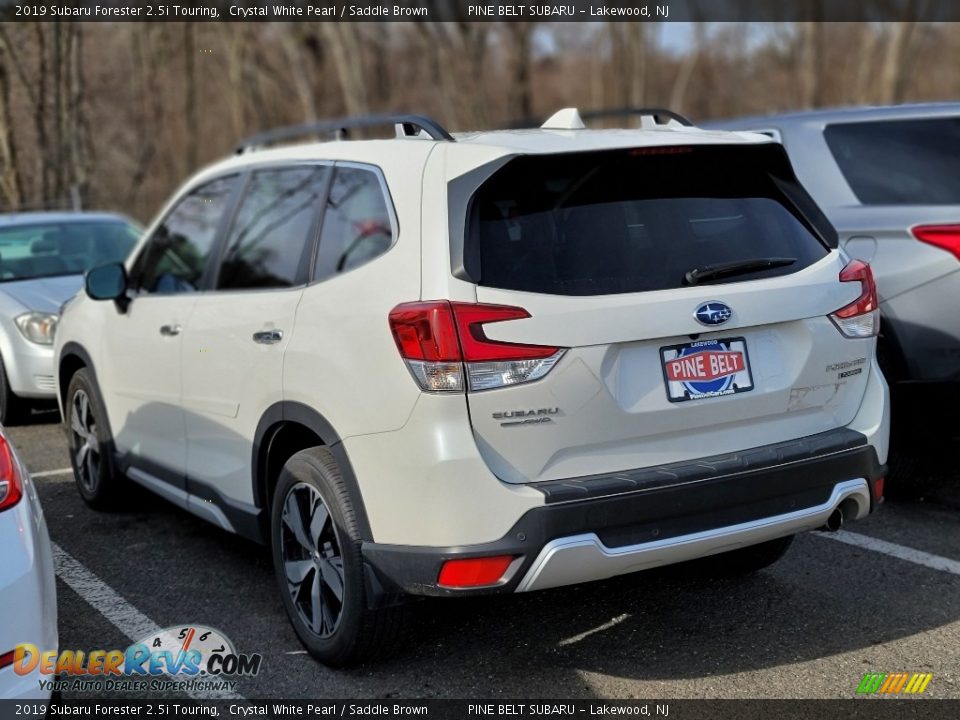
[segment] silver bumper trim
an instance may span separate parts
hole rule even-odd
[[[855,479],[838,483],[825,503],[793,512],[739,524],[661,540],[616,548],[607,548],[594,532],[556,539],[545,545],[517,588],[518,593],[602,579],[724,552],[821,527],[837,507],[843,505],[845,515],[850,521],[865,517],[870,511],[870,493],[866,479]]]

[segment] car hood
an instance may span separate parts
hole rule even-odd
[[[19,303],[29,310],[54,313],[58,313],[62,304],[76,293],[82,286],[83,279],[81,275],[70,275],[4,282],[0,284],[0,291]]]

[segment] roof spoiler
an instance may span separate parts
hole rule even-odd
[[[668,109],[656,107],[636,107],[604,108],[580,112],[575,108],[566,108],[557,112],[545,122],[532,118],[526,118],[509,123],[507,127],[514,129],[532,128],[555,129],[584,129],[586,121],[619,117],[640,117],[640,127],[646,129],[667,126],[679,126],[692,127],[693,123],[686,117]]]

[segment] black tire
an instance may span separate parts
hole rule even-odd
[[[0,357],[0,425],[9,427],[21,424],[26,421],[30,414],[30,406],[27,400],[16,395],[11,389],[2,359]]]
[[[687,564],[692,573],[700,577],[723,578],[734,578],[748,575],[772,565],[784,556],[792,544],[794,536],[788,536],[739,549],[702,558]]]
[[[96,510],[111,510],[121,508],[126,498],[126,484],[118,473],[115,464],[112,435],[101,398],[90,371],[84,368],[77,371],[70,380],[64,406],[64,426],[67,433],[71,464],[79,493],[87,505]]]
[[[276,580],[288,618],[304,646],[314,658],[329,666],[341,667],[376,658],[390,652],[402,637],[408,609],[403,605],[368,609],[360,538],[354,508],[334,457],[325,447],[318,447],[295,453],[282,468],[274,494],[271,515],[271,540]]]

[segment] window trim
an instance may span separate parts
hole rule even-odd
[[[306,287],[329,281],[334,278],[349,274],[385,256],[395,248],[399,240],[400,226],[392,196],[382,169],[374,164],[355,161],[338,160],[333,162],[334,170],[331,174],[319,219],[318,231],[311,261],[310,276],[307,281]],[[319,278],[316,277],[316,266],[319,255],[323,222],[335,173],[338,167],[350,168],[372,172],[378,180],[387,211],[391,226],[391,244],[381,253],[363,263],[344,272]]]

